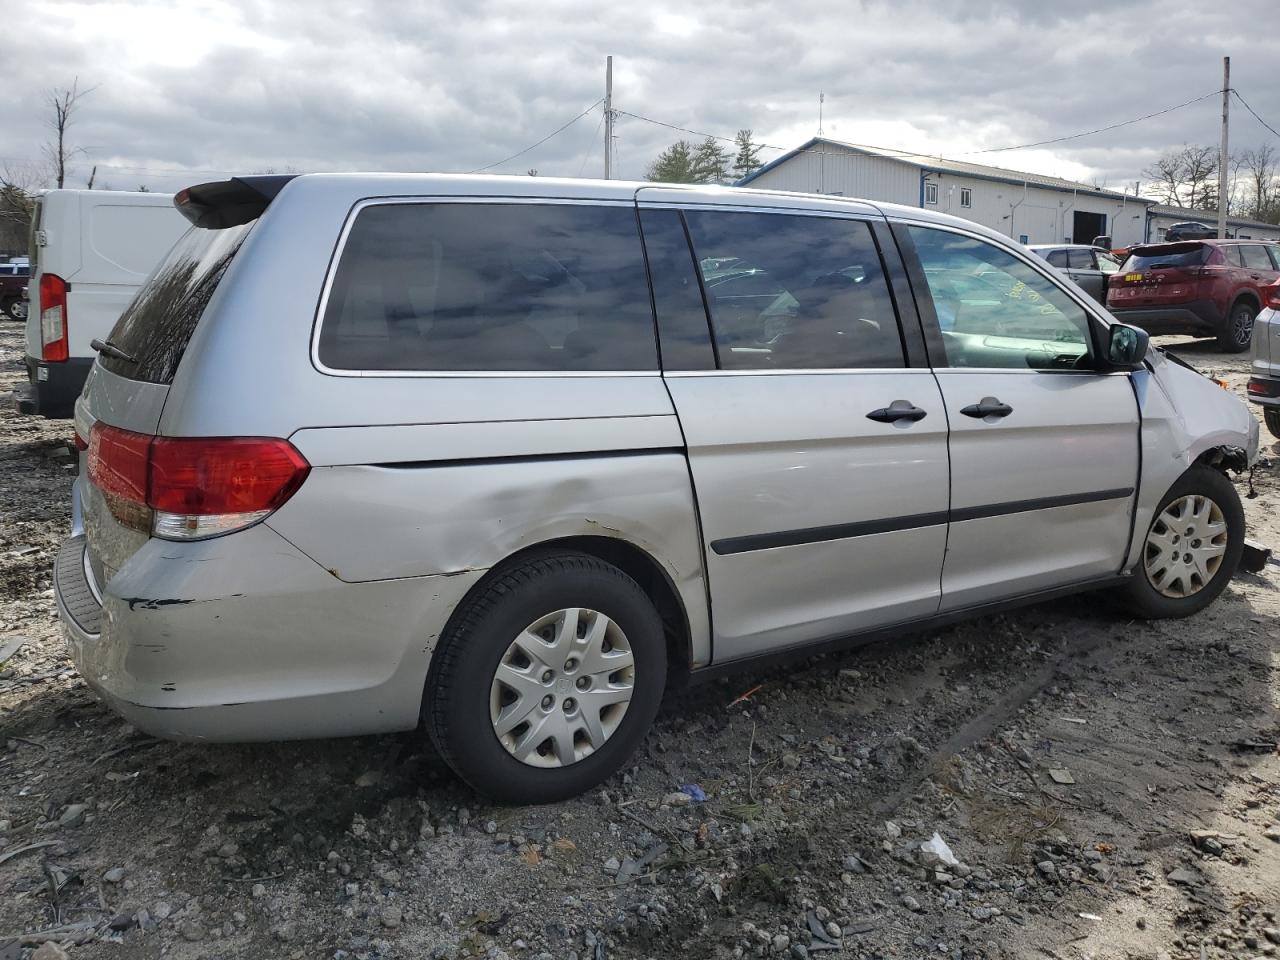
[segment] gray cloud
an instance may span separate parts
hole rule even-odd
[[[96,161],[100,183],[166,189],[227,173],[266,170],[467,170],[500,160],[546,135],[602,95],[604,55],[614,53],[616,107],[692,129],[729,135],[747,125],[765,142],[793,147],[817,129],[817,92],[826,92],[825,130],[840,139],[960,156],[970,151],[1046,139],[1141,115],[1218,88],[1221,55],[1233,55],[1233,83],[1263,117],[1280,129],[1280,85],[1274,83],[1278,46],[1265,40],[1274,0],[1232,0],[1229,16],[1209,15],[1202,3],[1183,0],[1049,4],[1036,0],[868,0],[846,4],[709,0],[695,6],[668,1],[622,6],[548,0],[541,3],[441,0],[428,4],[361,1],[211,3],[188,13],[173,3],[100,4],[30,1],[6,43],[5,95],[0,102],[0,163],[38,157],[45,136],[41,94],[76,77],[95,91],[84,99],[72,137],[84,150],[74,174],[81,184]],[[1212,99],[1150,121],[1043,149],[967,156],[981,162],[1121,184],[1135,179],[1161,150],[1187,142],[1216,143],[1218,104]],[[602,151],[598,109],[553,139],[496,171],[599,175]],[[679,133],[623,115],[617,127],[618,174],[635,177]],[[1274,138],[1236,104],[1232,142],[1246,148]]]

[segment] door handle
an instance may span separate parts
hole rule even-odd
[[[887,407],[879,408],[870,412],[866,415],[868,419],[884,423],[891,423],[903,420],[914,422],[921,420],[927,415],[927,410],[914,406],[911,402],[903,400],[895,400]]]
[[[993,397],[985,397],[978,403],[963,407],[960,412],[967,416],[979,419],[990,417],[1003,418],[1013,413],[1013,408]]]

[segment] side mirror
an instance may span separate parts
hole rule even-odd
[[[1141,329],[1123,324],[1116,323],[1111,325],[1109,329],[1107,349],[1107,364],[1114,369],[1134,369],[1141,365],[1147,353],[1149,345],[1149,334]]]

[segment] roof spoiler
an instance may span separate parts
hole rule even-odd
[[[222,229],[247,223],[259,217],[286,184],[297,175],[263,175],[239,177],[195,185],[179,191],[173,201],[178,211],[197,227],[211,229]]]

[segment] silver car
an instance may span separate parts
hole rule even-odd
[[[1252,353],[1251,376],[1247,386],[1248,398],[1261,406],[1267,428],[1274,438],[1280,438],[1280,283],[1264,288],[1264,309],[1257,315],[1252,330]]]
[[[396,175],[311,175],[238,179],[189,187],[174,200],[193,225],[131,304],[100,351],[75,413],[85,469],[75,486],[74,529],[55,566],[58,607],[81,675],[130,722],[161,737],[219,740],[325,737],[424,728],[459,775],[484,795],[512,802],[547,802],[585,790],[619,770],[646,734],[668,683],[1080,591],[1110,587],[1140,617],[1188,616],[1222,592],[1241,556],[1245,520],[1227,469],[1245,469],[1258,452],[1257,425],[1242,402],[1163,355],[1024,248],[970,222],[909,208],[793,193],[533,178]]]

